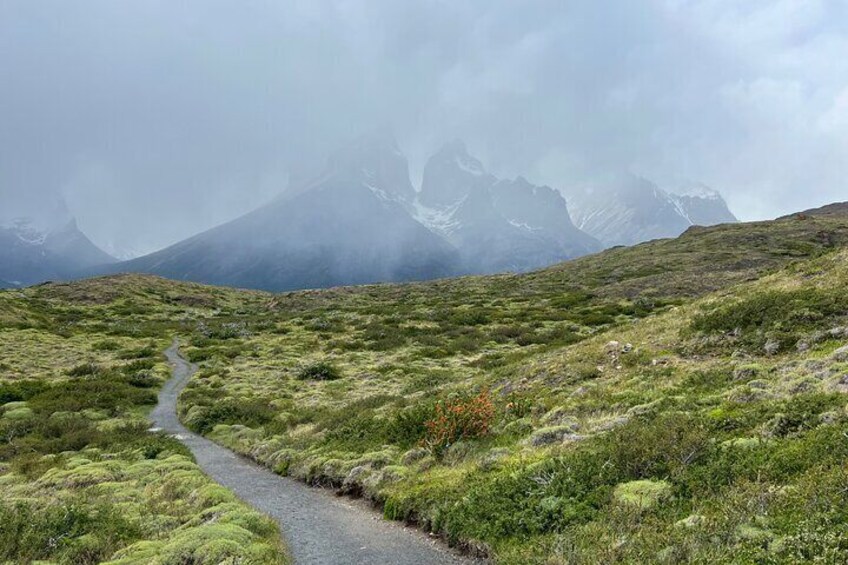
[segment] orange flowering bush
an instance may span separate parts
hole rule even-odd
[[[496,409],[486,389],[475,396],[449,399],[435,403],[433,417],[425,422],[426,433],[423,444],[435,454],[440,455],[451,445],[460,440],[482,437],[488,434],[495,417]]]

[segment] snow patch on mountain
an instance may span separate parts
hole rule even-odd
[[[48,235],[48,231],[41,230],[36,227],[31,219],[27,218],[17,218],[6,225],[0,226],[7,230],[17,238],[21,242],[28,245],[37,246],[43,245]]]
[[[702,183],[694,183],[680,188],[674,191],[674,195],[682,197],[683,196],[702,199],[705,200],[723,200],[721,194],[717,191]]]
[[[677,211],[690,225],[694,225],[694,223],[680,198],[675,195],[671,194],[664,195],[667,197],[669,202],[674,206]]]
[[[467,198],[466,195],[454,203],[440,208],[430,207],[423,204],[420,199],[416,199],[412,204],[413,216],[416,220],[431,230],[444,236],[448,236],[454,231],[462,227],[461,222],[455,216],[457,211]]]
[[[511,219],[507,219],[509,224],[520,229],[526,230],[531,232],[536,231],[543,229],[544,228],[530,226],[529,224],[516,221]]]

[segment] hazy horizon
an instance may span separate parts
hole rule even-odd
[[[848,47],[848,7],[837,1],[648,0],[642,3],[537,1],[528,3],[494,2],[387,1],[206,2],[117,4],[104,1],[9,1],[0,6],[0,106],[5,123],[0,130],[0,200],[5,216],[30,214],[64,196],[83,230],[103,247],[144,252],[160,248],[254,209],[284,189],[287,177],[323,160],[327,153],[379,125],[390,126],[409,159],[414,184],[418,184],[425,159],[446,141],[461,137],[492,173],[564,189],[606,175],[627,172],[647,177],[668,190],[685,180],[702,182],[720,191],[740,220],[764,219],[846,198],[848,134],[848,62],[841,55]]]

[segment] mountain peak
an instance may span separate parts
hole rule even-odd
[[[0,226],[0,278],[8,283],[14,282],[14,286],[31,284],[50,279],[66,279],[79,276],[84,269],[112,262],[113,258],[94,245],[78,227],[75,219],[69,215],[63,219],[59,213],[47,223],[43,217],[33,221],[27,218],[18,218],[7,227]]]
[[[445,145],[428,160],[424,168],[420,198],[422,202],[428,206],[440,207],[454,204],[478,188],[490,186],[496,179],[488,174],[480,161],[469,154],[465,145],[461,140],[453,140]]]
[[[706,226],[723,223],[732,223],[738,221],[728,207],[726,202],[719,192],[702,183],[694,183],[683,190],[669,196],[677,206],[683,216],[693,225],[699,225]]]
[[[488,174],[483,166],[481,161],[470,155],[465,144],[462,140],[456,139],[447,143],[433,157],[442,161],[444,165],[456,167],[459,171],[475,176],[480,176]]]
[[[332,154],[328,160],[327,171],[322,177],[334,177],[339,181],[349,183],[353,186],[366,186],[371,189],[403,202],[411,202],[414,198],[415,192],[409,179],[408,163],[390,130],[381,128],[363,136]]]
[[[723,200],[723,199],[719,192],[715,190],[703,183],[699,182],[695,182],[684,186],[677,190],[675,194],[682,197],[697,198],[707,200]]]

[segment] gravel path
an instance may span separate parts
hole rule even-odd
[[[182,359],[176,342],[165,352],[173,368],[173,376],[160,391],[158,404],[151,415],[155,426],[176,435],[192,452],[201,468],[218,483],[230,489],[244,501],[277,521],[296,564],[346,565],[353,564],[405,565],[482,563],[458,555],[421,531],[397,522],[386,521],[363,502],[335,496],[331,491],[310,487],[300,482],[276,474],[186,429],[179,421],[176,414],[176,398],[198,367]]]

